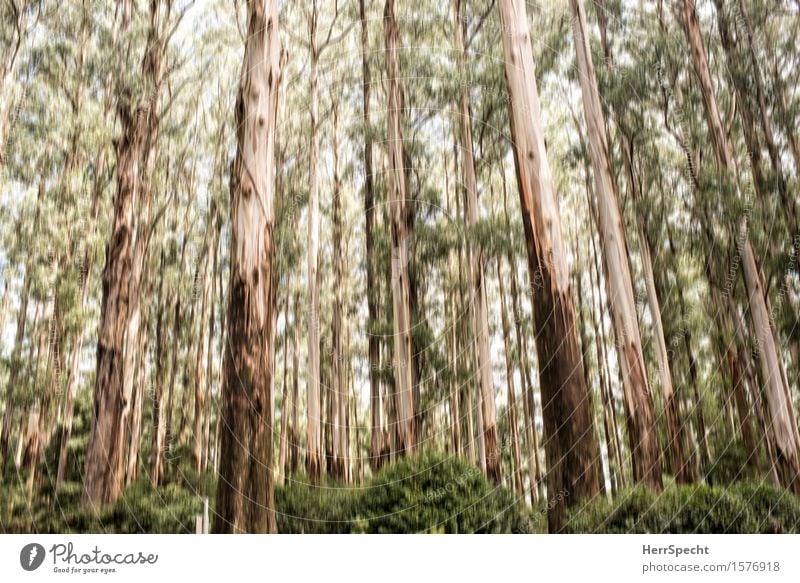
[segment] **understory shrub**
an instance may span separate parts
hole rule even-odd
[[[612,501],[601,496],[572,510],[569,516],[567,528],[569,532],[579,533],[800,533],[800,500],[785,490],[766,484],[747,481],[723,487],[704,484],[672,485],[659,494],[640,486],[622,490]]]
[[[501,487],[493,487],[476,467],[463,460],[442,454],[426,453],[401,460],[384,468],[371,480],[359,487],[344,488],[327,482],[316,489],[299,480],[288,480],[285,486],[276,490],[279,532],[356,533],[492,533],[531,532],[535,527],[534,521],[510,492]]]

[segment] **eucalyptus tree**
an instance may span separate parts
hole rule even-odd
[[[597,493],[600,489],[600,456],[594,430],[590,395],[583,376],[583,365],[578,340],[558,204],[544,142],[539,98],[529,34],[526,7],[522,0],[499,0],[513,149],[528,258],[529,274],[533,295],[537,350],[539,357],[547,465],[548,496],[552,499],[567,490],[566,504],[572,505]],[[548,510],[548,526],[552,533],[564,528],[565,503],[552,503]]]

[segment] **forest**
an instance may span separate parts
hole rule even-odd
[[[0,533],[800,533],[800,200],[800,3],[796,0],[438,0],[0,0]]]

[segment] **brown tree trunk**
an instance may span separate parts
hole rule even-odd
[[[283,354],[283,371],[282,386],[281,409],[281,420],[279,436],[279,453],[277,473],[277,484],[282,486],[285,481],[289,441],[289,420],[290,412],[289,401],[288,364],[288,335],[289,337],[288,319],[290,304],[290,298],[292,286],[292,279],[290,278],[284,305],[284,334],[282,354]]]
[[[565,508],[595,495],[600,491],[600,457],[594,431],[590,394],[584,382],[566,259],[566,250],[562,238],[559,210],[546,154],[525,4],[520,0],[499,0],[514,157],[527,247],[539,360],[548,473],[548,527],[551,532],[560,532],[564,526]]]
[[[375,200],[373,169],[372,135],[370,121],[371,77],[369,62],[369,48],[368,25],[366,14],[365,0],[359,0],[359,13],[361,21],[362,83],[363,122],[364,126],[364,193],[366,256],[366,276],[368,316],[370,322],[377,322],[379,318],[378,285],[376,279],[374,240]],[[378,368],[380,360],[380,340],[377,334],[368,332],[368,352],[370,387],[370,412],[371,424],[370,465],[373,471],[377,471],[381,466],[382,434],[380,404],[380,377]]]
[[[103,294],[97,352],[97,363],[92,426],[86,457],[82,501],[83,506],[96,507],[116,500],[122,492],[125,470],[125,445],[131,404],[132,378],[131,357],[138,344],[138,310],[141,276],[149,233],[147,228],[138,225],[136,208],[142,198],[143,217],[147,220],[150,195],[146,177],[143,186],[141,176],[152,171],[155,143],[158,133],[158,93],[161,77],[161,56],[164,50],[161,30],[160,1],[150,0],[150,22],[145,52],[142,61],[142,72],[146,82],[145,96],[134,110],[129,88],[121,87],[118,97],[118,113],[123,133],[116,143],[117,167],[117,187],[112,234],[106,253],[106,262],[103,274]],[[144,169],[139,168],[144,159]]]
[[[274,339],[273,316],[275,293],[273,286],[274,252],[273,230],[274,218],[275,132],[281,64],[277,0],[248,0],[248,31],[236,104],[237,152],[231,175],[231,271],[228,297],[227,340],[225,345],[223,393],[220,415],[220,461],[214,527],[216,533],[251,532],[271,533],[277,531],[274,507],[272,464],[272,391],[274,368]]]
[[[290,448],[291,453],[290,458],[290,470],[292,473],[296,472],[300,462],[300,440],[299,417],[298,413],[299,407],[299,353],[300,331],[299,319],[300,307],[300,293],[295,291],[294,302],[294,307],[292,353],[292,382],[291,415]]]
[[[138,469],[139,454],[141,442],[143,406],[147,387],[147,369],[146,354],[148,342],[147,323],[145,319],[144,333],[140,332],[138,338],[138,346],[136,347],[137,357],[137,366],[133,376],[134,395],[131,421],[129,429],[130,435],[127,458],[126,483],[128,485],[136,480]],[[150,293],[145,290],[143,295]]]
[[[307,264],[309,304],[307,312],[308,342],[307,399],[307,447],[306,464],[308,477],[312,484],[318,483],[321,475],[321,409],[320,376],[319,301],[319,198],[317,164],[319,153],[319,143],[317,134],[318,114],[317,65],[319,55],[317,44],[317,24],[318,14],[316,0],[314,0],[310,16],[309,45],[310,54],[309,93],[310,137],[309,160],[309,207]]]
[[[156,320],[155,375],[153,387],[152,408],[152,426],[151,430],[152,444],[150,475],[151,484],[155,487],[159,485],[161,474],[162,451],[164,447],[164,425],[162,413],[163,403],[163,392],[166,368],[165,367],[165,346],[166,342],[164,326],[165,304],[163,287],[165,255],[162,249],[159,274],[160,273],[158,289],[158,306]]]
[[[198,334],[195,347],[194,402],[193,435],[193,461],[196,472],[202,471],[204,425],[203,420],[205,396],[205,385],[203,381],[205,332],[210,282],[209,277],[209,256],[205,261],[203,272],[204,273],[200,291],[202,293],[200,315],[198,319]]]
[[[414,453],[416,446],[416,420],[413,393],[413,380],[409,267],[411,242],[408,236],[406,217],[408,213],[404,164],[402,126],[403,101],[398,52],[398,31],[394,8],[394,0],[386,0],[384,14],[385,56],[388,86],[387,129],[389,169],[387,180],[387,189],[391,215],[391,279],[393,310],[395,398],[396,419],[398,440],[398,453],[402,455]]]
[[[505,357],[508,394],[508,406],[509,414],[508,421],[510,428],[510,440],[512,451],[513,471],[515,486],[520,500],[524,500],[525,493],[522,469],[519,441],[518,417],[514,381],[514,373],[512,361],[512,354],[510,336],[510,327],[508,319],[507,309],[500,258],[497,262],[497,271],[501,309],[501,320]]]
[[[589,45],[588,29],[582,0],[570,0],[574,37],[594,178],[596,186],[598,226],[607,279],[606,279],[624,388],[626,414],[633,461],[634,479],[658,491],[662,488],[660,451],[656,423],[645,366],[628,261],[628,249],[622,216],[619,209],[618,194],[612,171],[612,162],[609,151],[604,118]]]
[[[483,422],[483,440],[486,453],[486,474],[495,485],[501,482],[501,459],[497,437],[495,396],[492,375],[492,364],[490,356],[487,305],[483,266],[484,262],[483,252],[480,246],[467,237],[470,260],[472,311],[477,360],[476,365],[481,393],[481,415]],[[466,83],[462,83],[458,101],[459,131],[462,173],[465,191],[466,205],[466,225],[468,233],[476,227],[478,220],[478,188],[473,153],[471,125],[471,111],[469,87]],[[464,29],[465,23],[462,17],[460,0],[451,0],[451,7],[456,43],[456,49],[459,53],[459,67],[461,75],[466,75],[466,50]]]
[[[749,304],[761,375],[774,434],[776,455],[778,465],[777,472],[783,486],[800,495],[800,460],[797,455],[800,448],[796,432],[793,407],[788,395],[782,361],[777,348],[757,260],[748,235],[748,218],[746,214],[739,219],[736,239],[737,249],[742,262],[742,269]],[[736,194],[740,196],[732,152],[721,119],[699,24],[693,0],[683,0],[684,28],[691,47],[693,64],[703,98],[705,112],[714,147],[718,169],[730,174],[736,186]]]

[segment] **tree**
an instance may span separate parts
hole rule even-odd
[[[782,361],[777,347],[758,264],[748,233],[748,216],[745,212],[739,219],[736,231],[737,250],[742,263],[742,269],[752,321],[753,335],[757,346],[761,377],[768,405],[778,464],[777,471],[781,484],[796,493],[800,493],[800,444],[798,440],[794,415]],[[738,198],[742,199],[732,152],[721,118],[696,11],[693,0],[683,0],[684,29],[691,48],[693,66],[703,100],[704,109],[718,168],[733,181],[733,188]]]
[[[583,365],[578,341],[558,205],[545,148],[538,94],[525,5],[521,0],[499,0],[513,148],[527,250],[539,360],[545,434],[545,449],[548,466],[547,484],[549,499],[554,500],[559,492],[569,491],[564,503],[570,506],[595,495],[600,489],[600,463],[591,410],[591,397],[583,377]],[[551,533],[563,529],[565,512],[563,503],[552,503],[548,511],[548,526]]]
[[[590,50],[585,12],[581,0],[570,0],[574,38],[587,129],[597,198],[598,225],[606,275],[606,280],[623,380],[626,413],[633,460],[634,479],[658,490],[662,487],[660,454],[653,408],[644,360],[628,259],[628,248],[623,220],[619,208],[618,195],[612,169],[605,123]],[[677,443],[677,426],[670,424],[669,443]],[[666,397],[672,385],[663,387]]]
[[[216,533],[237,532],[277,532],[274,508],[272,464],[272,396],[274,365],[274,327],[273,316],[275,293],[273,286],[274,245],[273,236],[274,220],[275,136],[281,64],[277,2],[273,0],[249,0],[247,5],[248,23],[243,62],[236,104],[236,123],[237,151],[231,174],[231,267],[228,297],[227,332],[224,361],[223,399],[220,421],[220,463],[214,529]]]
[[[406,170],[403,146],[402,122],[403,102],[398,50],[398,31],[394,8],[394,0],[386,0],[384,12],[384,30],[388,104],[387,109],[388,171],[387,188],[391,217],[391,285],[393,311],[394,355],[393,369],[395,384],[396,431],[398,439],[397,450],[401,455],[413,453],[417,447],[416,438],[415,408],[413,386],[410,289],[409,282],[410,240],[408,234],[407,215],[409,211],[406,190]]]
[[[476,366],[481,393],[482,440],[486,451],[486,474],[494,483],[499,483],[501,478],[501,468],[497,435],[495,398],[489,344],[489,334],[486,293],[484,278],[484,256],[479,245],[474,243],[468,238],[470,262],[472,311],[474,336],[476,345]],[[472,118],[469,91],[465,78],[461,85],[458,103],[459,131],[463,182],[466,196],[466,222],[467,232],[474,230],[478,222],[478,189],[473,154],[471,122]],[[464,37],[465,22],[461,14],[461,0],[451,0],[451,9],[456,40],[455,45],[459,55],[459,68],[462,75],[466,75],[466,54],[467,48]]]
[[[373,173],[373,148],[372,131],[370,124],[371,77],[369,59],[369,42],[368,23],[366,15],[365,0],[359,0],[359,15],[361,22],[362,81],[362,93],[364,133],[364,192],[365,226],[366,274],[368,313],[371,322],[377,321],[379,317],[377,291],[374,232],[375,212],[375,189]],[[380,363],[380,340],[377,334],[370,333],[368,337],[368,355],[370,370],[370,414],[371,422],[370,465],[373,470],[378,470],[381,464],[382,434],[380,404],[380,377],[378,368]]]
[[[147,177],[152,170],[159,123],[158,98],[162,72],[161,60],[167,39],[162,28],[164,21],[168,21],[171,3],[163,7],[159,0],[150,1],[148,38],[141,64],[142,76],[145,82],[145,92],[136,98],[125,80],[120,80],[117,86],[117,111],[123,134],[116,143],[117,166],[117,188],[112,233],[108,247],[103,275],[103,296],[97,354],[97,369],[94,396],[94,416],[86,459],[82,501],[84,505],[98,506],[116,500],[122,491],[126,468],[125,445],[131,405],[133,356],[138,345],[139,298],[149,227],[140,224],[149,220],[150,191]],[[129,13],[125,1],[120,0],[121,33],[127,28]],[[117,46],[119,56],[125,49],[121,42]]]

